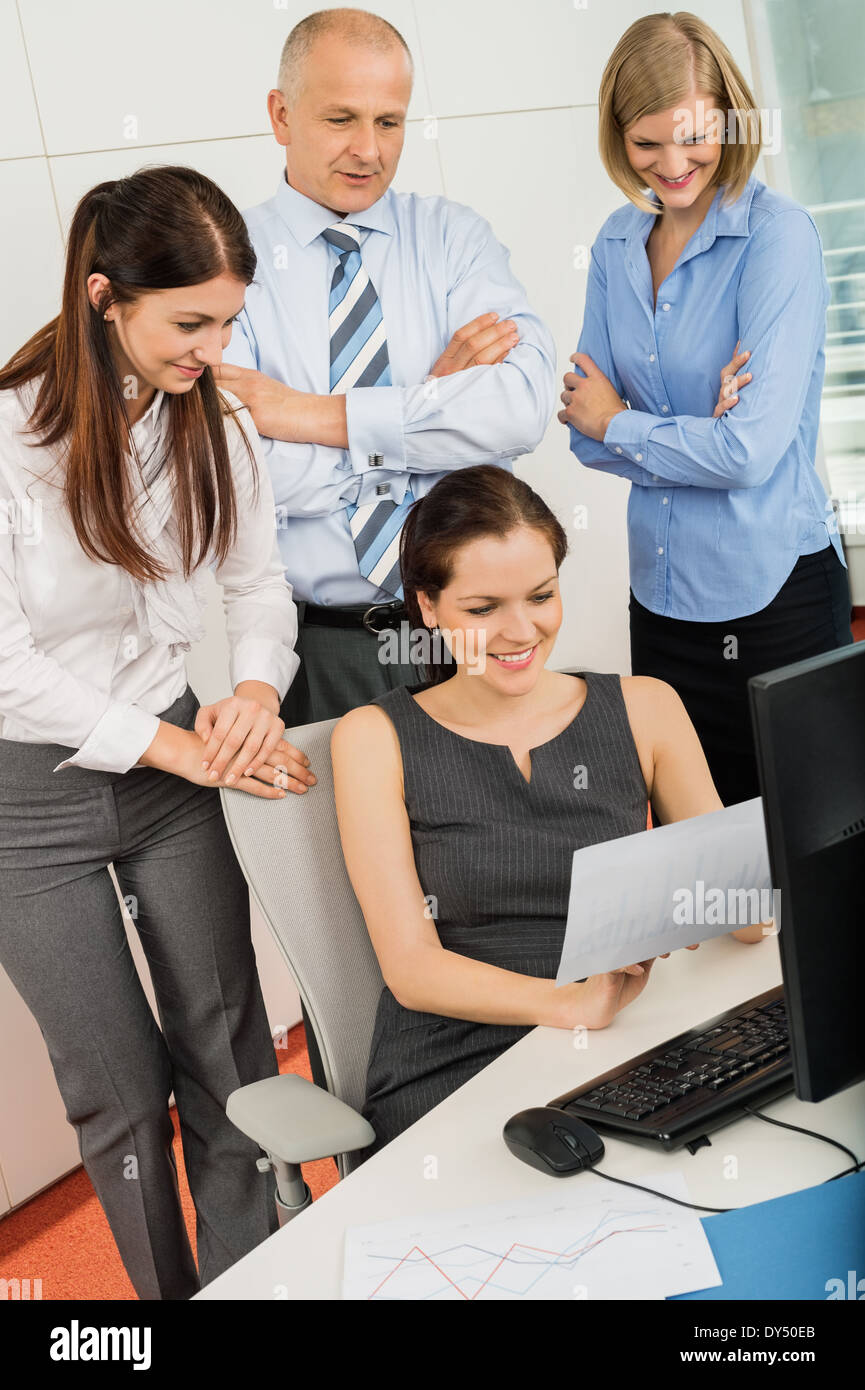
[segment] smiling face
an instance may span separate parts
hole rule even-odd
[[[172,289],[145,291],[131,304],[113,303],[106,311],[110,344],[121,382],[134,377],[139,411],[130,410],[130,418],[137,418],[157,389],[177,395],[190,390],[206,366],[218,365],[231,336],[233,320],[243,307],[246,284],[226,273],[200,284]],[[96,306],[108,281],[104,275],[92,274],[87,282],[91,302]]]
[[[416,595],[425,624],[457,635],[457,642],[447,641],[458,663],[457,678],[467,672],[499,693],[524,695],[533,688],[551,652],[562,621],[562,608],[554,553],[544,533],[532,527],[520,526],[502,536],[484,537],[462,546],[455,556],[451,581],[432,602],[422,591]]]
[[[692,91],[672,108],[640,118],[627,129],[624,136],[625,151],[631,166],[657,195],[666,209],[678,211],[710,204],[715,191],[712,180],[721,158],[721,122],[710,118],[716,104],[710,95],[701,91]]]
[[[363,44],[349,43],[336,34],[324,34],[317,40],[303,64],[301,90],[294,105],[288,108],[284,95],[276,89],[269,94],[268,105],[275,136],[286,149],[286,173],[291,186],[315,202],[343,216],[366,209],[383,196],[394,177],[401,154],[412,81],[409,57],[398,43],[381,51]]]

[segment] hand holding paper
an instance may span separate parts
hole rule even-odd
[[[574,855],[567,926],[557,985],[609,971],[774,917],[778,924],[777,894],[772,891],[761,798],[757,798],[719,811],[580,849]]]

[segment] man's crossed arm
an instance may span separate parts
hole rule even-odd
[[[345,394],[321,395],[297,390],[256,370],[225,363],[213,369],[215,379],[248,407],[259,435],[292,443],[316,444],[344,449],[349,448]],[[519,340],[515,322],[491,312],[480,315],[456,331],[444,351],[430,369],[428,377],[444,377],[479,365],[494,365],[503,361]]]

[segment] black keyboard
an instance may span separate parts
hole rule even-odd
[[[666,1150],[683,1146],[745,1115],[744,1105],[754,1106],[791,1092],[793,1081],[783,986],[778,986],[660,1045],[549,1103],[584,1119],[596,1129],[624,1138],[660,1143]]]

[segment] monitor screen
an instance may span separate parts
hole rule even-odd
[[[865,1023],[859,997],[865,926],[865,644],[853,644],[750,679],[749,692],[773,884],[780,894],[780,945],[796,1092],[801,1100],[819,1101],[865,1077]]]

